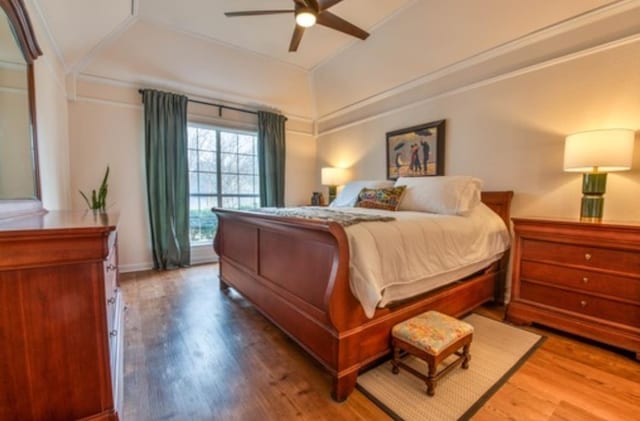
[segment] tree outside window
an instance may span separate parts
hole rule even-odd
[[[257,147],[257,137],[255,133],[238,131],[200,124],[190,123],[188,127],[188,147],[190,198],[190,239],[192,244],[211,243],[217,228],[217,218],[211,211],[212,207],[236,209],[250,209],[259,207],[259,178]]]

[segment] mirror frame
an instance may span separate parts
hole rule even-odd
[[[0,206],[0,218],[14,214],[31,213],[41,208],[41,191],[39,169],[35,91],[34,62],[38,57],[42,55],[42,51],[36,39],[34,31],[23,0],[0,0],[0,6],[7,16],[14,29],[18,43],[27,64],[27,70],[30,122],[30,132],[33,151],[34,179],[35,200],[0,200],[0,204],[6,202],[10,202],[6,213],[2,210],[3,206]]]

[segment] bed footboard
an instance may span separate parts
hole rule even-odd
[[[391,327],[397,323],[427,310],[436,310],[455,316],[467,313],[485,302],[493,300],[497,291],[502,291],[506,260],[462,282],[458,282],[391,308],[378,309],[372,319],[367,319],[361,306],[351,292],[349,284],[349,251],[348,242],[343,226],[333,222],[322,222],[213,208],[219,221],[214,248],[219,257],[220,283],[222,288],[232,287],[253,303],[256,308],[322,364],[333,376],[332,395],[335,400],[342,401],[354,390],[358,372],[366,366],[389,353]],[[512,192],[500,192],[487,197],[506,209],[503,219],[507,220]]]

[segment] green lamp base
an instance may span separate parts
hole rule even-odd
[[[337,186],[328,186],[328,202],[329,204],[336,198],[337,194]]]
[[[583,196],[581,202],[581,220],[588,222],[599,222],[602,220],[604,204],[604,194],[606,190],[606,185],[607,173],[597,173],[583,173],[583,179],[582,190]]]

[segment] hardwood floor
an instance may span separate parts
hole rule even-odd
[[[146,272],[122,275],[122,285],[126,304],[124,420],[334,420],[385,420],[390,418],[357,391],[345,402],[338,404],[330,399],[330,376],[298,346],[257,312],[247,301],[233,291],[224,294],[218,290],[217,265],[206,265],[169,272]],[[477,420],[525,419],[540,420],[617,420],[635,419],[640,411],[640,364],[634,360],[632,354],[610,349],[544,329],[530,328],[549,337],[546,342],[476,415]],[[505,309],[488,307],[479,309],[479,313],[500,319]]]

